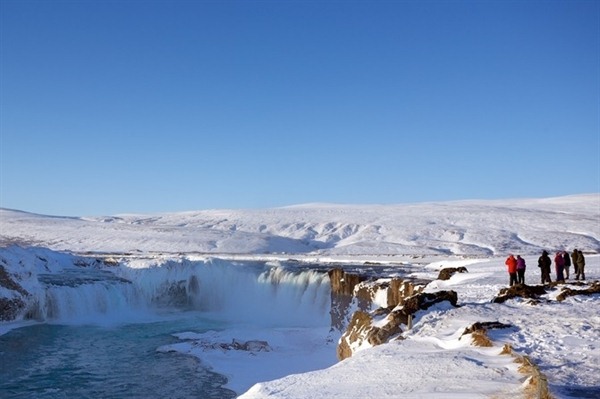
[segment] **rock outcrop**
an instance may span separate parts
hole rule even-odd
[[[20,298],[14,298],[10,299],[8,298],[0,297],[0,321],[10,321],[16,319],[19,314],[22,313],[26,306],[26,303]]]
[[[562,285],[558,283],[552,283],[544,286],[538,285],[529,286],[522,284],[514,285],[510,287],[501,289],[499,294],[491,301],[495,303],[502,303],[509,299],[518,297],[532,299],[534,304],[538,302],[541,296],[547,294],[547,289],[554,289]],[[556,296],[556,300],[560,302],[571,296],[600,294],[600,281],[595,281],[585,288],[583,289],[575,289],[568,287],[563,287],[561,292]],[[584,286],[586,283],[576,282],[571,284],[573,285]]]
[[[469,335],[473,338],[473,342],[476,346],[487,347],[492,347],[493,345],[487,334],[488,330],[493,329],[502,329],[511,328],[512,325],[494,321],[492,322],[477,322],[470,326],[466,328],[461,336],[461,340],[464,335]]]
[[[21,287],[6,270],[3,264],[5,262],[2,258],[0,261],[0,286],[12,292],[13,296],[12,297],[0,297],[0,321],[7,321],[14,320],[19,314],[23,312],[26,306],[25,298],[29,295],[26,290]]]
[[[441,291],[433,293],[423,293],[427,282],[397,279],[374,281],[367,281],[355,275],[337,269],[330,271],[329,276],[339,281],[332,281],[332,328],[342,331],[341,327],[346,326],[338,343],[337,352],[338,359],[342,360],[349,357],[362,347],[369,347],[385,343],[397,337],[410,326],[413,315],[420,310],[424,310],[439,302],[448,301],[455,307],[457,302],[457,294],[453,291]],[[352,313],[350,320],[346,318]]]
[[[547,290],[543,286],[539,285],[535,285],[531,286],[523,284],[518,284],[510,287],[501,289],[499,293],[492,301],[494,303],[502,303],[509,299],[517,297],[538,300],[540,296],[545,295]]]
[[[273,351],[267,341],[260,340],[240,341],[242,340],[233,339],[231,343],[208,343],[200,341],[196,342],[196,346],[200,346],[206,349],[232,350],[239,351],[246,351],[254,353],[259,352],[269,352]]]
[[[331,286],[331,326],[333,330],[342,331],[347,324],[349,316],[351,303],[355,300],[354,294],[354,290],[357,285],[366,279],[366,277],[348,273],[341,269],[333,269],[328,272]]]
[[[448,267],[440,270],[438,277],[439,280],[448,280],[456,273],[466,273],[469,271],[464,267]]]
[[[581,295],[585,295],[600,294],[600,281],[595,281],[587,288],[579,290],[580,289],[572,289],[567,287],[563,288],[561,292],[556,298],[557,301],[562,301],[571,296]]]
[[[369,312],[378,308],[392,308],[404,303],[405,299],[423,290],[429,281],[421,280],[405,280],[396,278],[376,280],[369,280],[367,276],[347,272],[341,269],[337,268],[328,271],[331,287],[331,326],[333,330],[344,332],[351,321],[354,312],[359,311]]]

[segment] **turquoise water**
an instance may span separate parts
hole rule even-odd
[[[221,387],[226,381],[224,377],[209,371],[195,358],[175,353],[157,353],[156,348],[178,341],[171,334],[183,331],[193,331],[200,332],[220,327],[194,314],[182,314],[179,318],[154,322],[107,327],[88,325],[64,325],[42,324],[17,329],[0,336],[0,398],[207,398],[226,399],[236,397],[235,393]]]

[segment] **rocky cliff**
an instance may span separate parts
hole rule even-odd
[[[337,356],[341,361],[360,349],[385,343],[400,336],[402,332],[409,328],[414,314],[420,310],[424,310],[437,303],[448,300],[455,307],[457,302],[457,294],[452,291],[441,291],[433,293],[423,293],[428,281],[393,278],[389,279],[368,280],[365,276],[346,272],[341,269],[332,269],[329,273],[331,284],[331,322],[332,328],[342,333],[337,349]]]
[[[0,258],[0,286],[6,290],[6,294],[0,296],[0,321],[5,321],[14,320],[17,316],[20,313],[25,309],[26,305],[25,299],[29,295],[25,289],[23,289],[5,269],[4,260]]]

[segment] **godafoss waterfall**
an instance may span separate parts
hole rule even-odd
[[[232,329],[305,329],[330,327],[331,288],[327,271],[263,261],[232,261],[217,259],[157,256],[122,256],[117,260],[96,254],[80,256],[37,248],[12,247],[0,253],[0,306],[2,321],[0,325],[0,397],[7,398],[154,398],[232,398],[237,393],[222,386],[227,382],[225,377],[215,373],[200,359],[169,349],[181,341],[176,335],[182,333],[195,334]],[[212,346],[224,351],[232,349],[245,350],[251,355],[252,350],[270,350],[270,342],[233,340],[227,343],[212,342]]]

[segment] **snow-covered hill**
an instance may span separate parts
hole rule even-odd
[[[268,253],[342,255],[439,255],[494,256],[512,252],[526,254],[539,253],[542,249],[557,250],[576,247],[588,252],[600,252],[600,194],[587,194],[547,199],[483,200],[393,205],[354,205],[312,204],[269,209],[213,210],[164,214],[73,218],[39,215],[7,209],[0,209],[0,244],[19,243],[38,245],[58,250],[132,253],[159,252],[175,253],[182,252],[221,254],[264,254]]]

